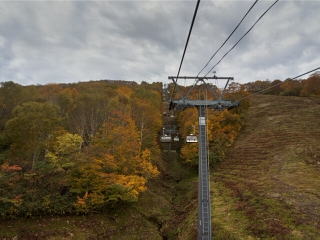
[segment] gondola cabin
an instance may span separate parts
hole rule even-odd
[[[198,141],[197,136],[193,135],[188,135],[186,138],[186,142],[189,143],[197,143]]]
[[[169,135],[165,135],[167,134],[163,135],[160,137],[160,142],[167,143],[172,141],[172,137]]]
[[[179,142],[179,137],[177,136],[175,136],[173,140],[175,141],[173,142]]]

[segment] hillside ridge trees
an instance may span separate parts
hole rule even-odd
[[[86,213],[95,211],[99,209],[114,207],[122,203],[128,203],[137,201],[140,194],[147,189],[147,181],[160,175],[156,165],[160,155],[160,151],[157,141],[157,133],[161,126],[160,108],[161,102],[161,83],[126,84],[120,82],[94,81],[74,84],[50,84],[42,86],[24,86],[11,82],[1,83],[0,94],[0,211],[1,217],[44,215],[53,215],[71,213]]]

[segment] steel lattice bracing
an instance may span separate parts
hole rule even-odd
[[[198,191],[199,207],[198,205],[199,210],[198,233],[198,240],[211,240],[211,224],[210,187],[209,171],[208,156],[207,134],[206,121],[206,106],[198,106],[199,120],[199,184]]]

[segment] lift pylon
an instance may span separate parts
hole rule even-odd
[[[211,211],[210,188],[210,174],[208,154],[207,123],[206,109],[208,108],[217,110],[230,109],[238,106],[240,102],[235,102],[227,100],[222,100],[221,98],[217,100],[191,100],[186,98],[186,96],[181,99],[177,100],[172,100],[171,98],[170,106],[172,109],[181,110],[191,107],[195,107],[198,109],[199,125],[199,142],[198,140],[199,148],[198,153],[199,157],[198,172],[199,176],[198,189],[198,240],[212,240],[211,219]],[[194,87],[199,81],[204,81],[203,79],[196,77],[178,77],[180,78],[195,79],[196,81]],[[206,79],[224,79],[229,80],[234,78],[227,77],[219,78],[214,76]],[[176,85],[177,77],[169,77]]]

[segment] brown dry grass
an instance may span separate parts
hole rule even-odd
[[[247,116],[246,125],[226,160],[219,166],[214,175],[214,182],[224,187],[232,196],[232,211],[246,216],[246,223],[242,227],[244,231],[258,239],[320,239],[320,104],[309,98],[260,95],[253,98]],[[224,228],[228,227],[226,222]],[[230,204],[230,201],[225,203]]]

